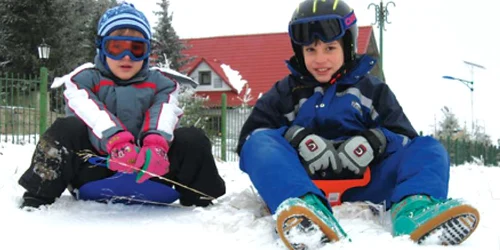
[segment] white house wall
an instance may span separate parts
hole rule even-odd
[[[231,89],[229,85],[223,80],[221,79],[222,83],[222,87],[218,88],[214,88],[214,84],[215,80],[219,77],[216,72],[215,72],[211,69],[209,65],[204,62],[203,62],[198,65],[198,66],[189,76],[196,81],[199,82],[198,76],[200,71],[211,71],[211,85],[200,85],[199,84],[195,91],[230,91]]]

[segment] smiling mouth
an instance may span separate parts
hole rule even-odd
[[[331,69],[329,68],[319,68],[315,69],[316,72],[321,73],[325,73],[329,71]]]

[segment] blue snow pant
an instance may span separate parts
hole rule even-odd
[[[371,181],[367,186],[350,189],[343,194],[342,201],[370,201],[377,204],[384,202],[387,209],[407,196],[418,194],[428,195],[438,199],[446,199],[448,194],[449,171],[450,166],[448,154],[445,149],[438,141],[431,137],[417,137],[378,164],[371,166]],[[248,174],[253,184],[270,210],[273,215],[278,207],[285,199],[293,197],[300,197],[308,193],[317,194],[328,205],[327,199],[311,180],[301,163],[297,152],[282,136],[284,129],[257,131],[250,136],[243,146],[240,155],[240,169]]]

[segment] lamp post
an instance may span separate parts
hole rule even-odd
[[[368,10],[371,6],[374,6],[376,13],[376,19],[374,23],[371,24],[373,25],[377,23],[378,23],[377,28],[378,26],[380,34],[379,37],[379,43],[380,59],[379,61],[381,70],[383,70],[383,32],[386,31],[385,27],[385,23],[389,24],[392,23],[388,21],[387,17],[389,13],[387,8],[389,4],[392,4],[395,8],[395,3],[391,1],[389,2],[384,6],[383,0],[381,0],[379,5],[372,3],[368,6]]]
[[[443,76],[444,79],[452,80],[456,80],[461,82],[470,90],[471,94],[471,128],[473,133],[474,131],[474,123],[473,106],[473,93],[474,89],[473,86],[474,82],[472,81],[465,80],[463,79],[450,76]]]
[[[40,96],[39,103],[40,109],[39,132],[40,138],[45,131],[47,124],[47,98],[48,76],[48,71],[45,65],[46,60],[48,60],[50,53],[50,46],[46,44],[44,40],[38,47],[38,54],[41,61],[42,62],[40,70]]]

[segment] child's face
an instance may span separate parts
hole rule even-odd
[[[106,61],[112,73],[118,78],[122,80],[129,80],[138,73],[141,69],[143,65],[144,61],[134,61],[127,55],[120,60],[116,60],[106,57]],[[124,36],[137,37],[144,38],[144,36],[139,32],[135,30],[125,29],[127,30],[119,29],[112,32],[109,36]]]
[[[319,40],[310,45],[302,47],[303,51],[304,59],[307,70],[314,76],[317,81],[321,83],[325,83],[329,81],[334,73],[344,64],[344,55],[342,47],[339,41],[334,41],[329,43],[325,43]]]

